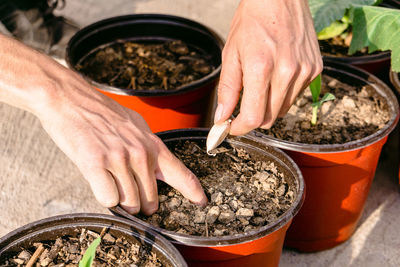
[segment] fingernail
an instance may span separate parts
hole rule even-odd
[[[220,122],[218,121],[221,119],[223,112],[223,106],[221,103],[217,105],[216,111],[214,117],[214,123]]]
[[[206,196],[205,198],[200,201],[201,202],[196,203],[197,205],[203,208],[207,206],[208,202],[208,200]]]

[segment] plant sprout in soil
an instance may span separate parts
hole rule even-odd
[[[312,95],[313,104],[312,102],[312,115],[311,124],[314,125],[317,123],[317,116],[319,108],[321,107],[324,102],[330,101],[335,99],[334,95],[328,92],[320,99],[319,98],[321,90],[321,75],[318,75],[311,83],[309,87]]]
[[[96,249],[100,243],[101,241],[101,237],[99,237],[95,239],[87,249],[79,263],[79,267],[91,267],[96,253]]]

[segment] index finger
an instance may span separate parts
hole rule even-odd
[[[158,156],[158,169],[156,172],[156,177],[157,179],[165,182],[179,191],[184,197],[188,199],[192,202],[201,206],[205,206],[208,201],[203,189],[199,181],[195,175],[177,158],[172,154],[164,144],[160,141],[161,142],[159,151]]]

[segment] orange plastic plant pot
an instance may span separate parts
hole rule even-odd
[[[199,90],[195,90],[184,94],[178,95],[156,97],[152,97],[128,95],[123,95],[112,93],[98,89],[99,91],[113,99],[120,104],[137,112],[144,118],[153,132],[158,132],[175,129],[185,128],[206,127],[209,120],[208,115],[209,111],[212,107],[213,94],[218,80],[215,80],[204,86]]]
[[[256,266],[275,267],[279,265],[280,256],[282,252],[283,244],[286,232],[291,222],[291,219],[286,225],[272,233],[256,240],[236,245],[202,247],[177,244],[175,245],[190,267],[214,266],[217,267],[231,267]]]
[[[292,159],[291,159],[279,149],[264,145],[257,141],[245,137],[235,137],[229,138],[228,142],[238,147],[243,147],[258,160],[272,160],[286,175],[285,179],[293,186],[296,196],[293,205],[282,215],[275,221],[258,229],[244,233],[230,236],[214,237],[207,237],[186,235],[166,230],[149,224],[129,214],[119,207],[110,209],[114,214],[125,217],[152,229],[164,235],[176,246],[190,266],[224,266],[228,267],[241,266],[267,266],[274,267],[278,266],[286,232],[293,218],[301,206],[304,199],[304,185],[302,176],[300,171]],[[158,133],[158,135],[166,144],[180,140],[205,140],[209,130],[203,129],[183,129]]]
[[[196,22],[183,18],[167,15],[143,14],[115,17],[97,22],[78,31],[71,39],[67,48],[66,60],[70,68],[77,71],[76,65],[91,52],[100,47],[117,41],[124,40],[139,42],[158,42],[177,39],[184,41],[187,45],[206,54],[214,70],[206,76],[193,82],[172,90],[157,89],[153,90],[134,90],[114,87],[99,83],[82,74],[91,84],[104,94],[110,97],[122,105],[136,111],[143,116],[153,132],[182,128],[195,127],[204,127],[208,126],[212,102],[221,67],[221,53],[223,46],[223,40],[210,29]]]
[[[351,151],[327,154],[286,151],[294,160],[302,171],[307,187],[307,195],[302,208],[293,221],[292,225],[288,231],[285,243],[286,246],[307,252],[329,249],[349,239],[355,231],[363,210],[375,173],[382,147],[388,138],[386,137],[369,146]]]
[[[296,163],[302,172],[306,184],[307,192],[303,206],[292,222],[288,230],[285,241],[285,246],[306,252],[319,251],[334,247],[350,238],[354,232],[362,213],[377,166],[382,147],[386,141],[390,132],[395,128],[399,118],[399,106],[395,96],[388,86],[374,76],[360,69],[351,66],[329,61],[324,59],[324,72],[335,78],[350,77],[358,84],[369,84],[375,91],[377,96],[388,107],[391,117],[387,124],[375,133],[362,139],[342,144],[334,144],[320,145],[296,143],[278,139],[268,136],[256,131],[252,132],[255,138],[263,140],[268,144],[282,148]]]

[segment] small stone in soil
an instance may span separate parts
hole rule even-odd
[[[206,216],[207,223],[212,224],[215,222],[220,214],[220,208],[218,206],[214,206],[210,208]]]
[[[195,212],[194,223],[200,224],[201,222],[201,224],[205,222],[206,217],[206,213],[202,211],[196,210]]]
[[[241,208],[236,212],[236,216],[239,218],[243,218],[252,217],[254,215],[254,211],[252,209],[246,208]]]
[[[218,222],[219,221],[222,223],[228,223],[234,220],[236,216],[235,216],[234,212],[233,212],[229,210],[227,211],[225,211],[221,212],[218,218]]]

